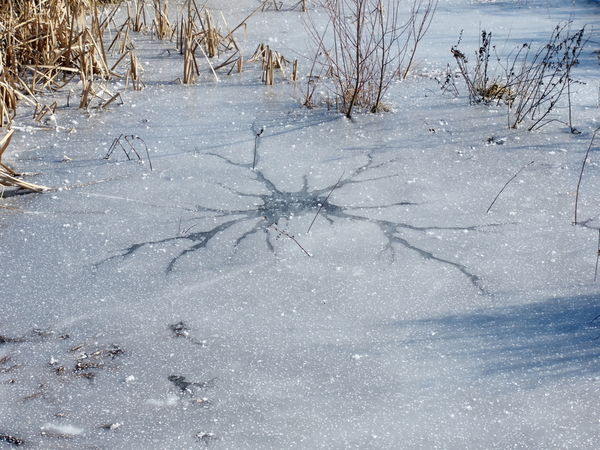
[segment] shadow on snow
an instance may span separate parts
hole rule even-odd
[[[520,375],[534,374],[541,378],[562,378],[595,375],[600,373],[600,295],[559,298],[553,298],[540,302],[517,306],[497,307],[482,311],[421,320],[394,322],[392,327],[426,327],[429,332],[426,337],[414,339],[413,343],[424,341],[450,347],[442,351],[451,357],[480,361],[482,373],[487,376]]]

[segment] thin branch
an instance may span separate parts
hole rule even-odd
[[[258,152],[258,147],[260,139],[261,136],[264,131],[264,127],[257,132],[255,132],[255,137],[254,150],[253,159],[252,170],[255,170],[257,160]]]
[[[582,180],[582,178],[587,160],[590,152],[592,148],[594,140],[597,134],[600,130],[600,127],[594,131],[591,140],[584,157],[579,177],[576,190],[575,206],[574,217],[574,225],[578,224],[577,219],[578,203],[579,197],[580,187]]]
[[[297,240],[294,236],[288,233],[288,232],[277,227],[277,225],[273,223],[267,228],[273,228],[279,235],[280,236],[284,236],[288,238],[294,242],[308,257],[312,257],[312,256]]]
[[[326,204],[329,198],[333,192],[337,187],[341,181],[343,176],[345,172],[344,171],[338,180],[332,188],[329,193],[325,199],[320,205],[311,223],[308,228],[307,233],[309,233],[319,214],[324,205]]]
[[[594,281],[598,280],[597,279],[598,270],[598,266],[600,258],[600,227],[598,230],[598,238],[597,251],[595,268]]]
[[[526,168],[534,163],[534,161],[531,161],[522,167],[507,181],[491,203],[485,213],[489,213],[492,207],[495,203],[501,194],[510,183]]]

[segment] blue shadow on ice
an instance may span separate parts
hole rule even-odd
[[[419,342],[427,341],[442,354],[460,359],[476,360],[485,376],[525,374],[559,378],[595,375],[600,371],[600,294],[567,298],[552,298],[546,301],[517,306],[489,308],[484,311],[411,321],[403,321],[394,325],[416,329]]]

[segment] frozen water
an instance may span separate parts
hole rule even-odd
[[[599,221],[595,192],[600,188],[595,151],[586,170],[579,202],[583,226],[572,226],[574,193],[584,152],[598,120],[597,36],[598,4],[591,2],[480,2],[442,0],[431,31],[419,52],[414,76],[393,86],[387,99],[393,111],[379,115],[358,115],[350,122],[333,111],[301,109],[302,83],[262,86],[257,67],[214,83],[207,71],[194,87],[177,84],[182,62],[170,44],[135,36],[147,86],[143,93],[124,91],[125,105],[89,114],[60,106],[53,131],[39,131],[23,106],[8,162],[27,172],[40,172],[32,180],[55,188],[46,194],[5,197],[0,215],[2,313],[0,324],[0,446],[12,446],[8,437],[19,437],[31,448],[404,448],[597,448],[600,435],[598,347],[600,299],[594,277]],[[444,72],[461,29],[464,47],[475,49],[480,29],[489,29],[504,47],[525,39],[542,42],[560,20],[589,23],[590,42],[574,75],[585,82],[573,92],[575,125],[583,134],[573,135],[556,123],[534,133],[507,129],[504,107],[469,106],[464,91],[458,99],[442,93],[434,77]],[[254,15],[239,43],[248,56],[260,42],[269,42],[285,55],[311,55],[299,11],[265,11]],[[103,160],[113,140],[121,134],[138,135],[148,146],[153,169],[118,152]],[[221,5],[230,24],[246,16],[257,4],[248,0]],[[534,160],[502,194],[488,215],[485,211],[506,180]],[[256,130],[261,128],[256,169],[252,170]]]

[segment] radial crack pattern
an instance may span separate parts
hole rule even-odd
[[[361,210],[383,209],[398,206],[416,206],[415,202],[403,201],[380,205],[343,206],[333,203],[328,197],[332,190],[338,190],[346,186],[376,181],[397,176],[391,175],[360,177],[365,173],[385,167],[395,160],[391,160],[375,163],[372,153],[366,155],[366,162],[337,183],[322,188],[310,189],[308,179],[305,175],[300,191],[288,192],[280,189],[259,169],[252,170],[251,164],[237,162],[227,157],[214,153],[206,154],[219,159],[226,164],[247,171],[252,179],[260,184],[264,193],[244,192],[226,185],[217,184],[237,197],[251,197],[257,200],[253,209],[238,209],[214,208],[198,205],[194,210],[199,213],[209,213],[201,219],[225,219],[221,223],[207,230],[195,231],[203,222],[193,225],[177,235],[158,240],[136,243],[114,255],[99,262],[96,267],[121,258],[129,258],[145,246],[155,246],[172,242],[189,242],[188,246],[172,258],[166,268],[167,274],[175,269],[178,261],[185,256],[205,248],[218,235],[235,226],[242,227],[241,234],[232,242],[234,247],[238,246],[246,239],[264,230],[266,247],[273,252],[274,248],[267,231],[268,227],[292,216],[313,215],[320,210],[320,217],[333,224],[335,220],[357,221],[371,223],[379,228],[387,241],[385,247],[393,256],[398,245],[416,253],[424,259],[437,262],[459,271],[481,292],[485,292],[479,277],[461,263],[439,256],[412,243],[402,235],[402,231],[414,231],[424,233],[432,231],[483,231],[498,224],[478,225],[463,227],[417,226],[407,223],[376,219],[366,215],[359,215]]]

